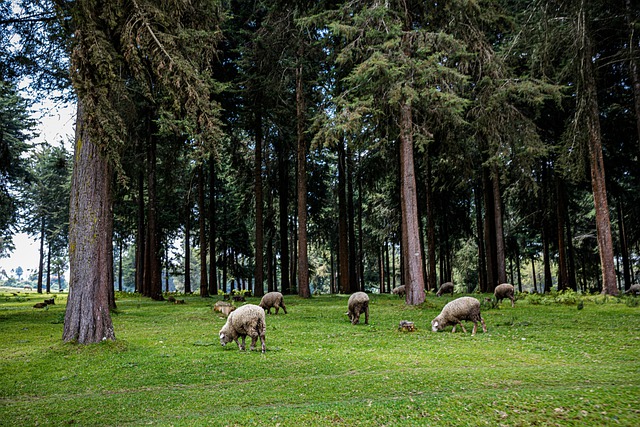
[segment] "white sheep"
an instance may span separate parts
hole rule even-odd
[[[406,295],[406,289],[405,285],[401,285],[397,287],[395,287],[392,291],[392,293],[401,297]]]
[[[452,331],[455,332],[456,326],[460,325],[465,334],[466,330],[461,322],[463,320],[472,321],[474,324],[472,336],[476,334],[477,328],[477,322],[480,321],[483,328],[483,332],[487,332],[485,322],[480,313],[480,303],[476,298],[470,297],[461,297],[447,303],[443,308],[440,314],[435,318],[431,322],[433,333],[441,330],[450,325],[454,325]]]
[[[629,287],[629,289],[624,293],[627,294],[640,295],[640,284],[634,284]]]
[[[494,296],[499,304],[503,299],[507,298],[511,300],[511,306],[514,307],[515,296],[514,298],[515,289],[513,285],[506,283],[504,283],[497,286],[494,291]]]
[[[350,320],[353,325],[358,324],[360,316],[363,312],[365,315],[365,324],[368,324],[369,310],[369,298],[367,294],[363,292],[356,292],[349,297],[348,304],[348,312],[346,313]]]
[[[260,302],[259,306],[263,308],[268,314],[271,314],[270,309],[275,306],[275,314],[277,315],[281,307],[286,315],[287,313],[286,307],[284,303],[283,296],[280,292],[269,292],[263,296]]]
[[[235,341],[240,350],[245,350],[245,339],[247,335],[251,337],[252,341],[250,350],[254,350],[258,338],[260,338],[263,354],[266,350],[265,343],[265,332],[266,328],[265,311],[257,305],[251,304],[247,304],[238,308],[230,313],[225,324],[222,328],[219,333],[221,345],[224,346],[231,341]],[[242,345],[238,341],[239,336],[242,340]]]

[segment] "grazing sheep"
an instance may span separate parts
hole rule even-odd
[[[220,331],[219,334],[221,345],[224,346],[231,341],[235,341],[240,350],[245,350],[245,339],[247,335],[251,337],[252,341],[250,350],[254,350],[258,338],[260,338],[262,352],[266,352],[265,341],[265,332],[266,328],[265,311],[257,305],[251,304],[247,304],[238,308],[230,313],[225,324]],[[242,343],[237,342],[239,337],[242,339]]]
[[[283,296],[280,292],[269,292],[263,296],[260,302],[259,306],[263,308],[268,314],[271,314],[270,309],[275,306],[275,314],[277,315],[281,307],[286,315],[287,313],[286,307],[284,303]]]
[[[503,299],[507,298],[511,300],[511,306],[514,307],[514,300],[515,302],[514,293],[514,286],[508,283],[504,283],[499,285],[495,288],[494,293],[496,300],[499,304]]]
[[[406,295],[406,290],[405,285],[400,285],[402,286],[395,287],[392,291],[392,293],[397,295],[401,297]]]
[[[214,304],[213,310],[221,313],[225,316],[228,316],[231,312],[235,310],[235,308],[231,303],[223,301],[219,301]]]
[[[32,307],[35,308],[45,308],[49,305],[43,302],[39,302],[41,303],[37,303]]]
[[[360,315],[364,312],[365,316],[365,324],[368,324],[369,310],[369,298],[367,294],[363,292],[356,292],[349,297],[348,304],[348,312],[346,313],[350,320],[353,325],[359,324]]]
[[[451,301],[445,305],[440,314],[431,321],[432,331],[436,332],[450,325],[454,325],[452,331],[455,332],[456,326],[460,325],[465,334],[466,330],[461,322],[463,320],[472,321],[474,324],[472,336],[476,334],[477,328],[477,322],[480,321],[483,328],[483,332],[487,332],[485,322],[481,316],[480,311],[480,303],[476,298],[470,297],[462,297]]]
[[[624,293],[627,294],[640,295],[640,284],[634,284],[630,286],[630,288]]]
[[[454,284],[451,282],[446,282],[441,285],[441,286],[436,295],[438,297],[442,296],[442,294],[447,293],[451,293],[452,297],[454,293]]]

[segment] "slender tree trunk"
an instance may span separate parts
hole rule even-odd
[[[346,175],[347,179],[347,202],[348,236],[349,264],[348,262],[349,274],[349,286],[351,294],[359,290],[357,272],[357,254],[355,231],[355,211],[354,207],[353,176],[354,163],[352,153],[347,144],[346,159],[347,171]]]
[[[135,288],[136,292],[142,293],[143,285],[145,258],[145,212],[144,189],[144,172],[140,171],[138,178],[138,195],[137,206],[138,210],[137,214],[138,218],[136,241],[136,248],[135,259],[136,257]]]
[[[479,183],[474,189],[475,210],[476,218],[477,241],[478,251],[478,266],[479,286],[481,292],[487,292],[487,271],[486,264],[485,243],[483,230],[482,209],[482,201],[479,193],[481,185]]]
[[[118,276],[118,288],[119,292],[123,292],[123,240],[121,237],[119,240],[119,255]]]
[[[515,247],[516,270],[516,271],[518,287],[519,292],[522,292],[521,268],[520,263],[520,252],[518,240],[514,239]]]
[[[544,276],[544,288],[543,292],[547,293],[551,291],[552,283],[551,267],[549,245],[549,234],[548,227],[549,226],[545,225],[543,231],[543,254]]]
[[[39,256],[38,268],[37,285],[37,293],[42,294],[43,292],[43,282],[44,260],[44,252],[45,230],[45,223],[46,225],[44,214],[41,219],[40,241]]]
[[[564,220],[566,216],[565,212],[566,208],[566,200],[565,191],[560,179],[557,175],[555,179],[556,185],[556,191],[557,199],[556,208],[557,226],[558,248],[558,290],[561,291],[565,289],[569,286],[569,278],[567,262],[565,238],[565,232],[564,234],[565,225]]]
[[[216,177],[216,173],[215,169],[216,165],[214,156],[212,153],[209,158],[210,171],[209,172],[209,260],[209,295],[217,295],[218,291],[217,268],[216,237],[216,196],[215,191]]]
[[[411,305],[418,305],[425,301],[425,291],[421,249],[419,238],[420,231],[418,222],[417,197],[413,150],[412,117],[411,105],[405,101],[400,101],[400,155],[401,199],[402,238],[404,259],[403,260],[403,269],[406,275],[405,279],[406,289],[406,304]]]
[[[147,264],[144,271],[145,275],[144,277],[146,294],[143,294],[155,300],[160,301],[164,299],[162,295],[160,248],[160,241],[157,210],[156,183],[156,139],[152,116],[148,118],[149,122],[148,130],[149,134],[148,155],[148,195],[149,199],[147,213],[147,242],[145,246],[147,254]]]
[[[485,211],[484,224],[485,246],[485,251],[487,263],[487,285],[486,292],[493,292],[497,284],[498,278],[498,272],[496,256],[497,251],[496,248],[495,214],[491,178],[487,167],[483,167],[483,190]]]
[[[204,165],[200,164],[198,171],[198,198],[199,220],[199,238],[200,260],[200,297],[204,298],[209,296],[208,290],[207,267],[207,253],[206,230],[206,223],[205,192]]]
[[[262,145],[263,141],[262,124],[262,116],[258,106],[258,111],[255,112],[254,123],[255,146],[254,161],[254,187],[256,208],[255,251],[255,279],[256,283],[255,288],[255,295],[261,298],[264,294],[264,218],[262,174]]]
[[[346,154],[344,145],[344,141],[339,141],[338,146],[338,237],[339,241],[338,248],[338,270],[339,288],[340,292],[346,294],[350,292],[351,288],[349,284],[349,244],[348,240],[347,195],[346,196],[347,189],[346,158]]]
[[[283,294],[291,294],[291,289],[289,271],[289,265],[290,259],[289,255],[288,218],[288,206],[289,202],[288,191],[289,187],[288,182],[288,158],[285,141],[283,139],[279,152],[279,209],[280,255],[281,277],[281,289]]]
[[[629,35],[629,71],[633,88],[635,112],[638,142],[640,143],[640,72],[637,60],[636,59],[636,54],[638,47],[638,43],[637,29],[633,25],[637,25],[632,18],[633,11],[632,6],[632,0],[625,0],[626,14],[625,16],[627,23]]]
[[[537,283],[537,279],[535,269],[535,260],[533,256],[531,258],[532,270],[533,282],[534,292],[537,293],[538,293]]]
[[[625,228],[625,224],[624,217],[622,209],[622,204],[619,200],[617,204],[619,230],[621,247],[621,253],[623,266],[624,288],[626,292],[629,288],[632,283],[631,278],[631,274],[628,248],[627,237]]]
[[[51,249],[50,245],[49,245],[47,253],[47,273],[46,288],[46,292],[48,295],[51,291]]]
[[[426,206],[427,226],[428,268],[427,290],[437,289],[436,264],[436,250],[435,227],[434,202],[433,199],[433,180],[431,166],[431,156],[427,147],[426,154]]]
[[[584,105],[586,112],[591,178],[595,210],[597,236],[602,276],[602,294],[618,295],[616,280],[613,251],[613,245],[608,206],[605,173],[599,118],[599,110],[592,58],[594,57],[587,25],[588,21],[586,15],[585,0],[582,0],[579,15],[579,25],[581,29],[579,50],[580,60],[580,78],[583,84],[582,93]]]
[[[185,225],[184,248],[184,274],[185,272],[184,281],[184,290],[185,294],[192,294],[191,281],[191,203],[190,188],[187,193],[186,209],[185,216]]]
[[[310,298],[310,294],[307,237],[307,181],[306,160],[307,150],[305,136],[305,103],[303,87],[303,72],[302,65],[299,65],[296,70],[296,93],[297,115],[297,168],[298,232],[298,295],[303,298]],[[304,53],[302,46],[299,50],[299,57],[302,58]]]
[[[495,228],[496,252],[497,281],[496,285],[507,282],[504,235],[503,226],[502,205],[501,198],[499,172],[495,166],[492,179],[493,189],[494,214]]]
[[[363,197],[362,180],[358,178],[358,219],[357,223],[358,233],[358,254],[357,259],[358,277],[360,285],[359,290],[363,292],[365,291],[364,263],[363,219],[363,205],[362,201]]]
[[[384,287],[385,280],[384,257],[384,246],[381,246],[378,251],[378,256],[379,280],[379,290],[381,294],[386,292],[385,291],[385,285]]]
[[[113,259],[112,240],[113,226],[111,186],[112,180],[112,172],[110,164],[105,155],[93,141],[89,133],[90,124],[85,124],[81,100],[78,104],[76,128],[74,163],[70,201],[69,242],[70,281],[65,316],[63,338],[64,342],[75,341],[82,344],[95,343],[105,340],[115,340],[115,334],[109,310],[109,288],[113,288]]]

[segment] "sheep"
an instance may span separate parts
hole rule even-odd
[[[275,306],[275,314],[277,315],[281,307],[286,315],[287,313],[286,307],[283,299],[283,295],[279,292],[269,292],[263,296],[260,302],[259,306],[263,308],[268,314],[271,314],[271,308]]]
[[[397,295],[400,297],[405,296],[406,292],[405,284],[400,286],[396,287],[392,290],[392,293]]]
[[[511,300],[511,306],[514,307],[514,300],[515,302],[514,293],[514,286],[508,283],[504,283],[499,285],[495,288],[494,293],[496,300],[499,304],[503,299],[507,298]]]
[[[245,339],[247,335],[251,337],[252,341],[250,350],[254,350],[258,338],[260,337],[262,354],[266,351],[265,340],[266,321],[265,320],[265,311],[260,306],[252,304],[247,304],[238,308],[230,313],[225,324],[219,332],[220,342],[223,347],[231,341],[235,341],[240,350],[245,350]],[[242,338],[242,343],[237,342],[239,337]]]
[[[629,287],[629,289],[624,293],[627,294],[640,295],[640,284],[634,284]]]
[[[365,316],[365,324],[368,324],[369,310],[369,298],[367,294],[363,292],[356,292],[349,297],[348,304],[348,312],[346,313],[350,320],[353,325],[359,324],[360,315],[364,312]]]
[[[433,319],[431,323],[433,333],[441,330],[450,325],[454,325],[452,331],[455,332],[456,326],[460,325],[465,334],[466,330],[461,322],[463,320],[472,321],[474,324],[472,336],[476,334],[477,328],[477,322],[480,321],[483,328],[483,332],[487,332],[485,322],[480,313],[480,303],[476,298],[470,297],[460,297],[446,304],[439,315]]]
[[[447,293],[451,293],[452,297],[454,293],[454,284],[451,282],[444,282],[440,287],[440,288],[436,294],[437,298],[438,297],[442,296],[442,294]]]

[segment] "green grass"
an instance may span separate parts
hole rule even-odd
[[[113,319],[118,341],[86,346],[61,343],[65,296],[57,296],[56,305],[42,311],[31,307],[45,297],[41,295],[15,296],[0,293],[0,426],[66,425],[97,426],[157,425],[170,426],[395,426],[640,426],[640,309],[615,298],[604,301],[586,298],[583,310],[551,300],[518,301],[513,309],[506,301],[497,309],[483,310],[489,333],[468,334],[430,331],[430,321],[452,297],[430,297],[422,307],[406,307],[398,297],[371,295],[370,324],[352,326],[345,317],[347,296],[319,296],[307,301],[291,296],[285,297],[289,315],[267,316],[266,354],[239,351],[233,342],[222,349],[216,335],[226,320],[211,309],[216,300],[187,296],[185,305],[155,302],[136,296],[121,295]],[[401,319],[415,321],[417,332],[400,332],[396,327]]]

